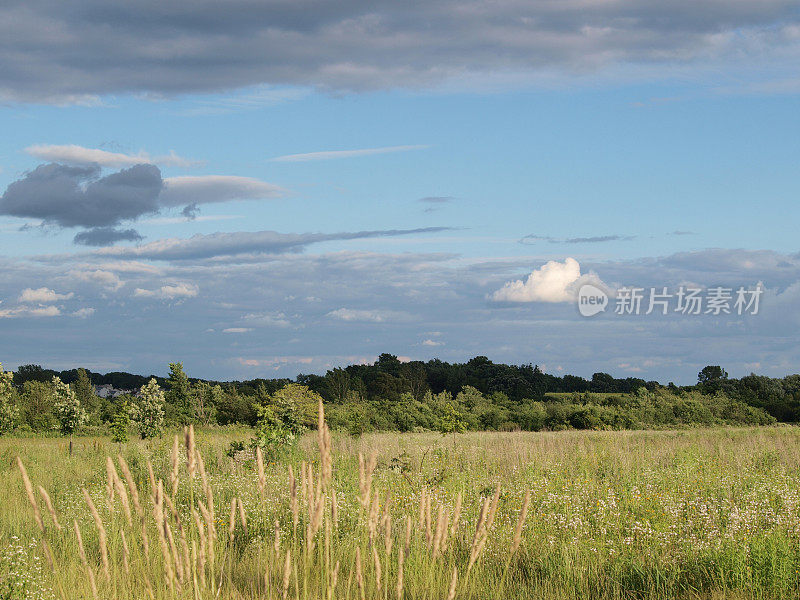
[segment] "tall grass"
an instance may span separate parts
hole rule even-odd
[[[800,432],[793,428],[691,430],[680,432],[590,432],[479,434],[458,435],[456,443],[428,434],[331,436],[321,416],[318,431],[305,437],[296,453],[276,463],[265,462],[262,453],[243,453],[232,459],[224,454],[230,440],[246,436],[246,431],[198,432],[188,429],[177,438],[115,446],[101,439],[77,439],[72,459],[59,440],[3,440],[0,444],[0,544],[15,551],[0,556],[0,592],[11,598],[232,598],[329,599],[506,598],[787,598],[800,594]]]

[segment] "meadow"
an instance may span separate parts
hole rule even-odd
[[[242,428],[211,428],[114,445],[105,437],[75,437],[70,457],[66,438],[0,437],[0,598],[242,598],[350,599],[383,598],[788,598],[800,594],[800,428],[782,426],[647,431],[478,432],[444,436],[434,433],[373,433],[356,437],[327,431],[307,433],[289,454],[273,461],[246,450],[229,456],[230,442],[247,439],[252,431]],[[27,490],[16,456],[20,457],[30,481]]]

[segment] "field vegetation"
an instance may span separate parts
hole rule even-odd
[[[4,598],[591,598],[788,598],[800,593],[800,432],[794,427],[692,429],[683,431],[495,433],[437,434],[368,434],[355,438],[345,433],[308,432],[272,461],[247,443],[253,431],[237,428],[214,428],[118,444],[106,438],[77,437],[70,457],[67,440],[60,438],[0,438],[0,579]],[[15,456],[21,456],[30,481],[28,492]],[[231,454],[231,443],[241,442],[245,449]]]

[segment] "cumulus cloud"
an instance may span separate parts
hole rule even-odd
[[[103,94],[149,92],[161,95],[215,91],[259,84],[285,84],[343,90],[414,88],[437,85],[450,81],[481,81],[492,75],[528,82],[557,72],[577,75],[618,70],[634,64],[631,77],[663,76],[665,65],[719,64],[735,74],[737,62],[776,63],[774,79],[790,78],[798,55],[798,14],[794,0],[740,1],[642,3],[635,0],[539,2],[438,0],[408,4],[400,11],[394,3],[357,1],[331,3],[320,0],[298,3],[232,0],[223,4],[205,1],[182,5],[122,0],[85,0],[77,12],[70,4],[53,0],[13,0],[0,6],[0,54],[13,57],[0,68],[0,96],[15,99],[60,102],[94,101]]]
[[[339,159],[407,151],[428,148],[428,145],[401,145],[399,146],[393,146],[361,149],[330,151],[322,151],[306,153],[286,155],[273,158],[272,161],[281,162],[306,162],[311,161]]]
[[[563,263],[556,261],[549,261],[538,269],[533,270],[526,280],[516,280],[508,282],[501,288],[495,291],[491,296],[492,300],[500,302],[546,302],[550,303],[569,302],[573,301],[578,288],[584,283],[603,284],[594,274],[581,275],[580,266],[576,259],[568,257]]]
[[[199,294],[199,286],[189,283],[178,283],[176,284],[166,285],[154,290],[150,290],[139,288],[135,288],[134,293],[134,297],[152,298],[170,300],[183,299],[195,297]]]
[[[325,234],[319,233],[286,234],[272,231],[216,233],[212,234],[197,234],[187,239],[170,238],[158,240],[135,247],[105,248],[97,251],[98,255],[159,260],[182,260],[199,259],[220,256],[229,256],[249,253],[272,254],[301,252],[309,245],[321,242],[395,236],[444,231],[450,229],[445,227],[431,227],[405,230],[382,230]]]
[[[21,303],[35,303],[44,304],[72,298],[74,293],[60,294],[51,289],[44,287],[42,287],[37,289],[27,288],[22,291],[18,301]]]
[[[25,153],[45,161],[78,165],[95,164],[105,167],[128,167],[145,163],[182,167],[186,168],[200,165],[203,162],[184,158],[171,151],[168,155],[152,156],[142,151],[136,154],[129,154],[114,152],[93,148],[89,148],[73,144],[69,145],[38,144],[25,147]]]
[[[77,318],[84,319],[91,317],[96,312],[94,308],[90,307],[85,307],[73,312],[72,316]]]

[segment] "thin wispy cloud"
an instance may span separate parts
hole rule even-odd
[[[269,159],[274,162],[303,162],[342,159],[383,154],[425,149],[430,147],[427,145],[401,145],[393,146],[346,150],[324,151],[285,155]]]
[[[143,150],[136,154],[119,153],[96,148],[90,148],[72,144],[68,145],[36,144],[25,148],[25,153],[36,158],[46,161],[80,165],[95,164],[106,167],[127,167],[144,163],[187,168],[201,166],[205,162],[179,156],[173,151],[166,155],[160,155],[152,156]]]
[[[548,236],[542,236],[533,234],[529,234],[520,239],[519,243],[525,245],[530,245],[543,242],[554,244],[590,244],[611,242],[620,241],[633,241],[637,236],[627,235],[620,235],[616,234],[612,235],[590,236],[584,237],[559,238]]]

